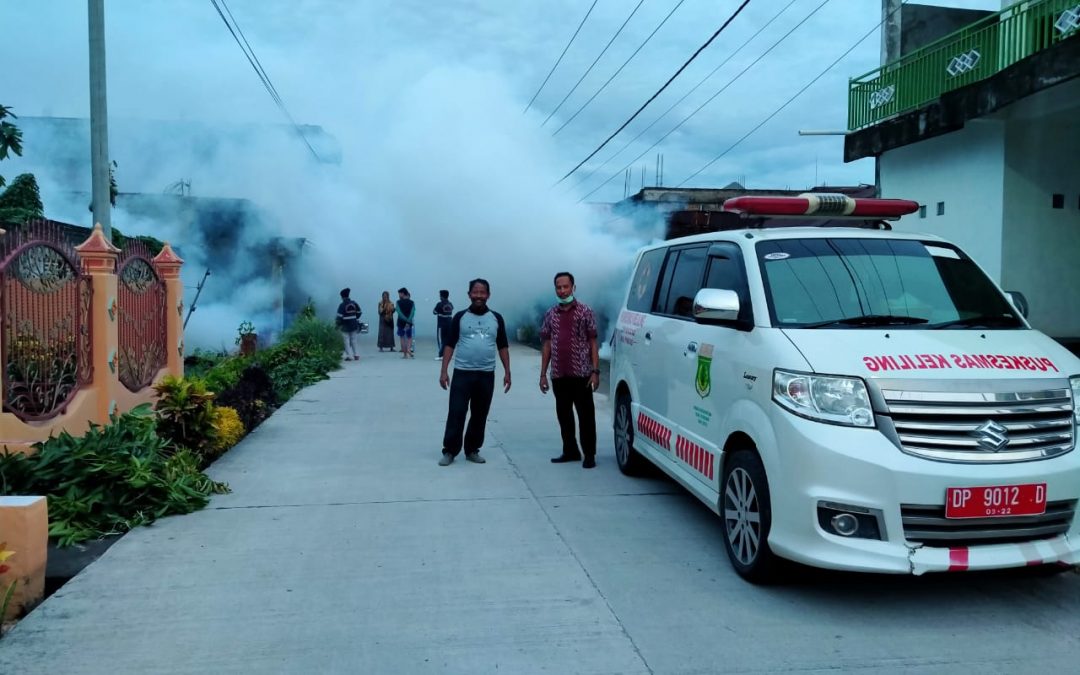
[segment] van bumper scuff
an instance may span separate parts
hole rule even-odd
[[[1054,538],[1027,542],[967,547],[931,547],[923,546],[909,547],[909,560],[912,574],[919,575],[929,572],[957,572],[1000,569],[1055,564],[1070,566],[1080,564],[1080,541],[1066,534]]]

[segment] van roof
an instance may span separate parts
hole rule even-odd
[[[726,230],[670,239],[663,242],[645,247],[645,249],[661,248],[693,243],[716,241],[762,241],[792,239],[852,238],[926,240],[943,242],[947,241],[938,236],[916,232],[902,232],[894,230],[880,230],[857,227],[780,227],[778,228],[748,228],[732,230]]]

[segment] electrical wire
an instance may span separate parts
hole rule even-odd
[[[780,38],[769,47],[753,61],[687,116],[631,161],[623,170],[631,166],[639,159],[663,141],[687,122],[745,74],[802,26],[831,0],[824,0]],[[613,179],[613,175],[584,196],[582,200],[586,199]]]
[[[682,66],[636,111],[613,133],[570,171],[556,182],[556,186],[574,173],[590,159],[594,156],[628,125],[679,76],[700,53],[711,44],[744,9],[749,4],[750,0],[744,0],[736,10],[704,44],[700,46]]]
[[[695,172],[679,183],[676,187],[680,187],[704,171],[727,154],[777,115],[826,74],[863,42],[875,32],[909,0],[903,0],[898,6],[828,66],[778,108],[738,140]]]
[[[729,55],[723,61],[677,101],[645,128],[597,167],[590,171],[570,189],[575,189],[579,187],[638,140],[712,77],[744,48],[773,23],[799,0],[790,0],[790,2]]]
[[[224,0],[210,0],[210,1],[257,75],[270,96],[292,125],[302,140],[316,160],[322,162],[321,158],[308,140],[302,129],[289,112],[265,70],[262,66],[247,40],[244,36],[238,24],[233,17],[231,24],[225,15],[227,11],[231,19],[233,15]],[[221,11],[224,5],[225,12]]]
[[[601,51],[579,79],[562,100],[549,114],[541,125],[544,126],[556,113],[574,92],[610,47],[644,2],[644,0],[640,0],[626,19]]]
[[[535,101],[565,55],[599,0],[594,0],[567,44],[538,89],[523,111],[524,115],[529,109]]]
[[[608,79],[583,105],[551,135],[555,136],[574,120],[619,74],[641,50],[680,7],[686,0],[680,0],[656,27],[613,74]]]

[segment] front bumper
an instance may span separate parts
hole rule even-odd
[[[1006,464],[963,464],[933,461],[905,454],[876,429],[859,429],[823,424],[798,417],[778,408],[774,412],[775,448],[759,448],[766,464],[772,507],[772,527],[769,539],[770,547],[781,556],[816,566],[844,570],[916,574],[932,572],[997,569],[1047,564],[1080,565],[1080,524],[1074,515],[1066,531],[1051,538],[1017,542],[971,545],[958,539],[956,545],[947,540],[922,543],[906,540],[900,505],[944,506],[946,488],[1046,482],[1048,503],[1080,499],[1080,452],[1074,451],[1049,460]],[[848,538],[827,532],[817,523],[817,507],[822,501],[881,511],[882,540]]]

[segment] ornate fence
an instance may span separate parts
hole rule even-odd
[[[120,380],[128,390],[136,392],[151,384],[158,371],[166,366],[166,285],[155,269],[149,249],[141,242],[130,242],[118,262],[117,316],[118,320],[118,374]]]
[[[89,277],[83,274],[74,250],[66,244],[61,228],[45,223],[34,223],[0,237],[0,313],[2,326],[0,361],[3,365],[3,411],[12,413],[24,422],[46,420],[62,413],[80,388],[91,383],[93,374],[91,349],[93,344],[91,312],[92,286]]]
[[[99,225],[87,237],[85,228],[52,221],[39,221],[0,233],[0,452],[33,452],[34,444],[63,431],[79,435],[91,424],[105,424],[115,415],[156,399],[151,385],[164,371],[180,377],[183,373],[182,289],[180,271],[183,263],[167,243],[153,259],[146,245],[130,241],[124,252],[108,243]]]

